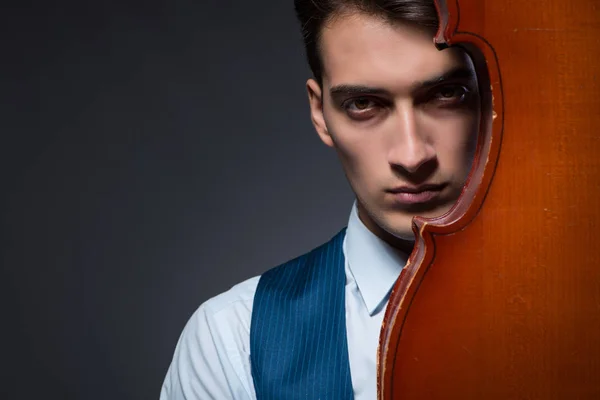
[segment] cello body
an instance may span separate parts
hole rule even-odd
[[[455,207],[445,215],[434,219],[414,218],[416,246],[392,292],[381,331],[378,370],[379,399],[600,399],[600,2],[596,0],[435,0],[441,22],[435,40],[439,47],[462,46],[471,54],[477,68],[482,96],[483,115],[474,164],[466,186]]]

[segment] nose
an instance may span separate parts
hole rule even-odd
[[[388,161],[392,166],[399,167],[410,173],[414,173],[423,165],[434,159],[436,155],[432,144],[428,136],[420,123],[417,112],[412,105],[408,105],[397,109],[397,117],[395,126],[391,134],[390,145],[388,153]]]

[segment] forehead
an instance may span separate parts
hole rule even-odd
[[[408,86],[417,81],[423,81],[457,67],[470,65],[465,54],[455,49],[440,51],[434,45],[432,33],[404,23],[391,23],[379,17],[356,12],[337,16],[324,26],[321,34],[320,47],[323,66],[323,78],[328,87],[343,84],[360,84],[384,87],[396,86],[400,89]]]

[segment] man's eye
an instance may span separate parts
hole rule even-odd
[[[377,105],[370,99],[365,97],[357,98],[349,100],[344,103],[344,108],[351,112],[361,112],[370,109]]]
[[[468,96],[470,92],[468,88],[460,85],[454,85],[452,86],[447,86],[440,88],[436,90],[433,96],[433,100],[445,104],[459,104],[465,101]]]
[[[368,97],[356,97],[345,101],[342,103],[342,107],[349,118],[358,121],[368,120],[378,115],[385,106],[379,100]]]

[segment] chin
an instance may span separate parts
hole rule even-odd
[[[415,214],[404,212],[399,212],[399,210],[391,210],[384,207],[378,208],[364,208],[359,201],[359,217],[361,216],[361,212],[363,212],[361,219],[368,229],[384,240],[389,241],[394,239],[392,238],[413,242],[415,238],[412,228],[412,220]]]
[[[409,241],[415,241],[415,236],[412,230],[412,228],[410,231],[402,230],[388,230],[388,233],[399,239]]]
[[[412,229],[412,216],[403,216],[398,218],[394,221],[395,220],[381,221],[384,223],[379,225],[389,234],[399,239],[409,241],[415,241],[415,236]]]

